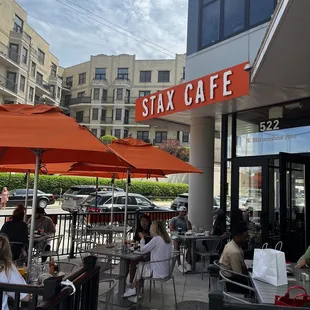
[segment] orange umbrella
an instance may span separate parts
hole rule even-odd
[[[179,173],[202,173],[202,171],[183,161],[158,148],[152,146],[152,144],[143,142],[143,141],[132,138],[126,138],[113,141],[108,147],[120,157],[124,160],[129,163],[135,168],[139,170],[143,170],[151,172],[154,171],[161,171],[165,175]]]
[[[0,164],[35,164],[34,192],[32,209],[34,215],[36,210],[37,194],[39,167],[41,162],[48,163],[83,161],[116,166],[131,166],[113,153],[85,128],[81,126],[73,119],[64,115],[58,107],[54,107],[43,105],[29,106],[31,105],[20,105],[4,104],[0,106]],[[31,221],[29,248],[32,249],[34,242],[33,234],[34,234],[35,221]],[[28,256],[28,265],[30,265],[32,257],[32,251],[30,250]]]

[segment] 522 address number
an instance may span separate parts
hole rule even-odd
[[[275,119],[276,120],[272,120],[264,121],[259,123],[259,131],[261,132],[268,131],[279,130],[279,120]]]

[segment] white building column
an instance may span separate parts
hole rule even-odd
[[[189,202],[188,206],[189,210],[189,219],[193,225],[199,226],[203,226],[205,230],[211,231],[213,216],[212,212],[213,210],[213,203],[214,195],[213,191],[214,183],[214,150],[215,128],[215,119],[212,117],[191,117],[190,138],[191,139],[190,146],[190,163],[197,168],[204,172],[201,174],[189,174]]]

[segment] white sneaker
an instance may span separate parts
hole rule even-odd
[[[185,264],[186,269],[188,272],[192,271],[192,266],[188,263]]]
[[[181,265],[180,266],[179,264],[178,269],[181,273],[187,273],[187,270],[185,266]]]
[[[131,302],[136,304],[138,301],[138,297],[136,296],[131,296],[133,297],[129,297],[128,300],[131,301]],[[143,296],[139,296],[139,299],[143,298],[141,297]]]
[[[128,288],[124,294],[123,293],[123,297],[128,297],[136,295],[136,288]]]

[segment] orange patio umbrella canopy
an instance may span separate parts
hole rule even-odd
[[[2,104],[0,108],[0,164],[28,164],[35,163],[36,155],[35,151],[42,150],[41,159],[42,163],[85,162],[89,162],[106,165],[121,166],[130,166],[127,162],[121,159],[109,149],[86,128],[79,125],[74,119],[63,114],[60,108],[43,105],[30,106],[26,105]]]

